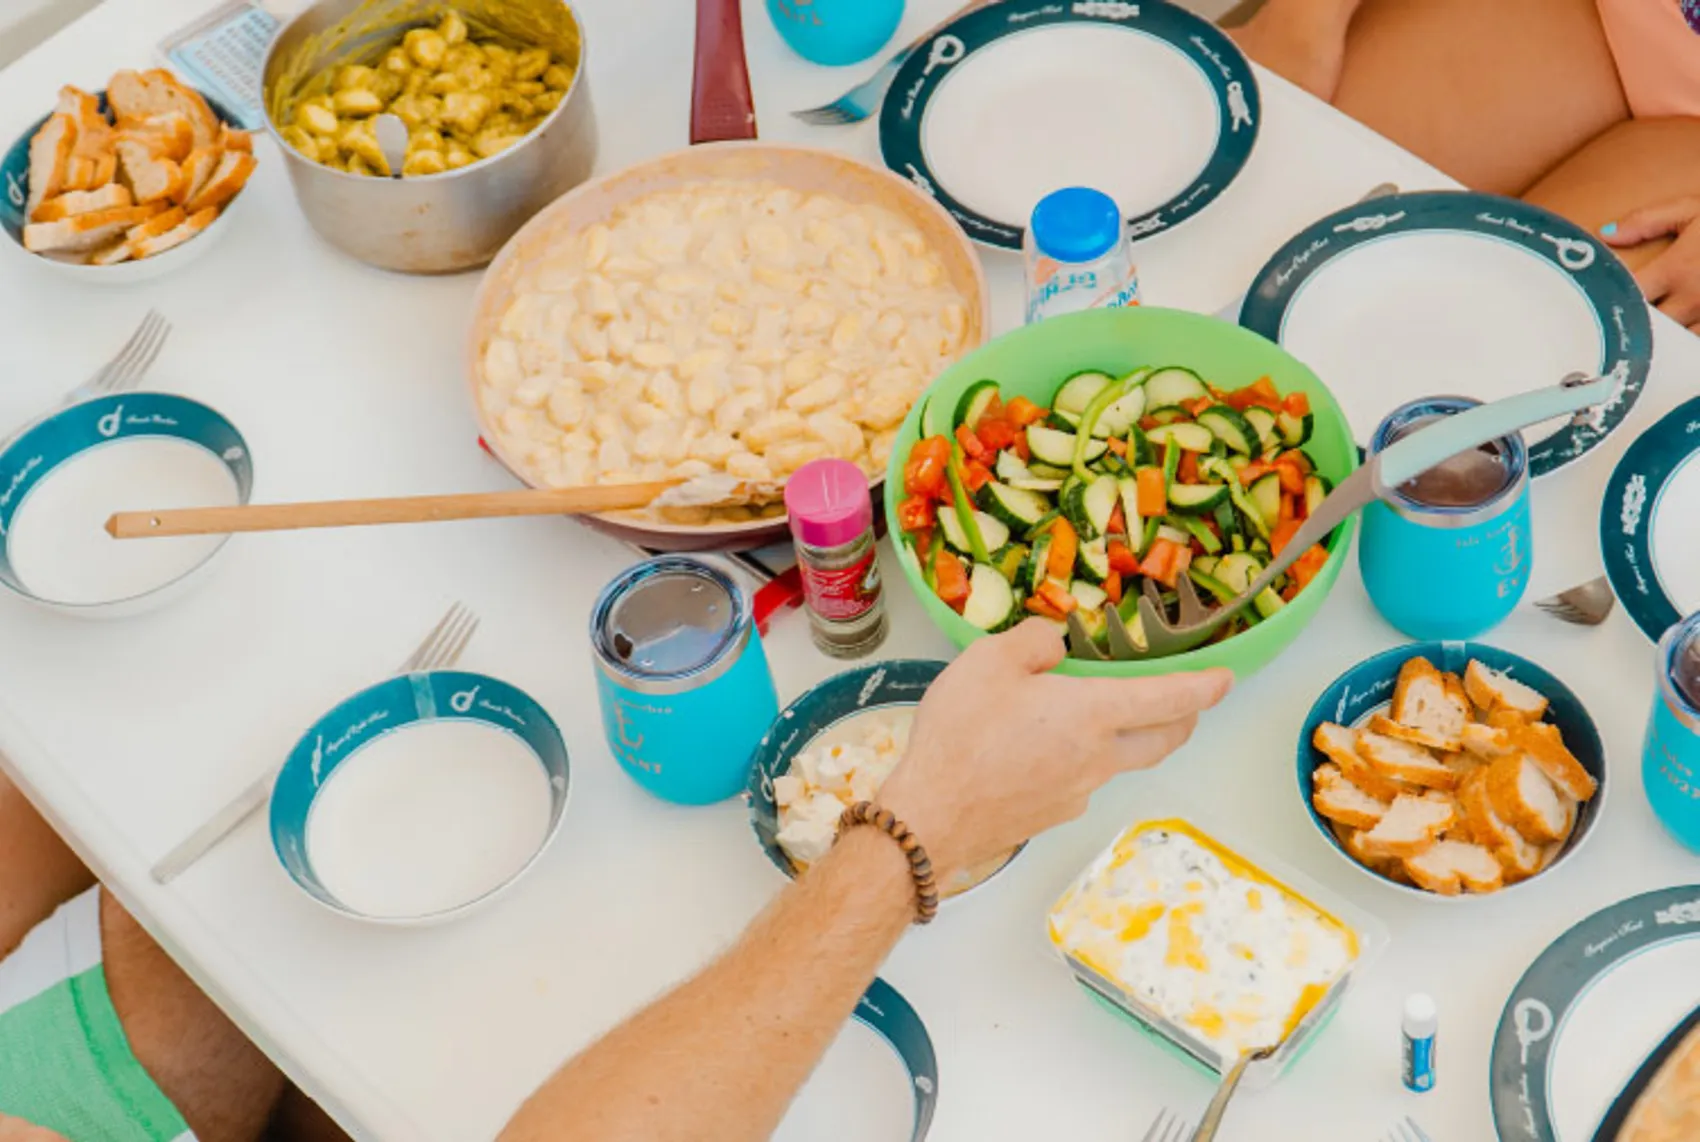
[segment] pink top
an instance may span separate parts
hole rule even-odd
[[[1619,75],[1633,115],[1638,118],[1669,117],[1700,117],[1700,0],[1598,0],[1602,21],[1617,64]]]
[[[799,542],[811,547],[832,548],[851,542],[873,527],[873,513],[867,477],[857,465],[840,459],[822,459],[805,464],[787,479],[783,494],[792,533]]]

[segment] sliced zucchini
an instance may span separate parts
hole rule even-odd
[[[1077,550],[1076,570],[1081,579],[1095,585],[1102,585],[1110,574],[1110,570],[1106,540],[1102,537],[1080,544]]]
[[[1281,447],[1281,442],[1275,414],[1261,406],[1252,406],[1244,410],[1243,418],[1256,432],[1260,443],[1252,450],[1253,454],[1264,454]]]
[[[1187,419],[1188,415],[1183,408],[1176,407],[1148,410],[1147,416],[1158,425],[1163,425]]]
[[[1151,443],[1166,445],[1172,441],[1181,449],[1198,453],[1209,453],[1214,438],[1211,430],[1198,423],[1186,422],[1176,422],[1171,424],[1161,425],[1150,430],[1148,434]]]
[[[1265,521],[1260,510],[1243,486],[1236,482],[1229,485],[1231,502],[1253,534],[1266,537],[1270,531],[1270,527]],[[1243,550],[1247,536],[1245,528],[1237,528],[1233,536],[1236,549]]]
[[[1271,550],[1269,542],[1260,537],[1252,540],[1248,546],[1248,551],[1253,554],[1265,558],[1270,556]]]
[[[1216,405],[1201,412],[1196,419],[1198,424],[1206,428],[1232,451],[1245,455],[1262,452],[1258,434],[1238,411],[1226,405]]]
[[[1031,462],[1026,466],[1031,477],[1042,479],[1054,479],[1061,480],[1070,475],[1071,468],[1048,465],[1040,462]]]
[[[1087,581],[1076,579],[1070,584],[1069,591],[1079,605],[1080,610],[1097,616],[1101,619],[1101,610],[1108,601],[1108,597],[1101,587]],[[1087,618],[1087,614],[1082,614],[1082,620]]]
[[[1071,432],[1065,432],[1035,424],[1027,428],[1027,438],[1030,451],[1034,458],[1044,464],[1072,471],[1075,455],[1076,435]],[[1086,461],[1095,460],[1107,450],[1107,443],[1097,440],[1088,440],[1084,455]]]
[[[1008,483],[1010,487],[1036,493],[1055,493],[1060,490],[1064,482],[1062,478],[1045,478],[1027,477],[1013,480]]]
[[[1051,410],[1044,422],[1046,426],[1064,432],[1072,433],[1077,429],[1080,422],[1079,414]]]
[[[1221,535],[1226,539],[1230,539],[1238,534],[1240,530],[1239,521],[1230,496],[1230,502],[1218,506],[1214,513],[1214,517]]]
[[[948,545],[960,554],[972,554],[972,541],[953,507],[941,505],[937,513],[938,526]],[[988,552],[995,551],[1010,541],[1010,529],[1005,523],[984,512],[973,511],[971,517]]]
[[[1117,490],[1123,509],[1127,533],[1131,537],[1138,537],[1141,518],[1138,509],[1137,479],[1131,475],[1116,478]]]
[[[1324,477],[1314,474],[1306,477],[1304,484],[1304,495],[1307,518],[1316,513],[1332,490],[1331,483]]]
[[[1021,587],[1028,593],[1035,592],[1045,580],[1047,563],[1052,540],[1047,533],[1038,537],[1030,551],[1023,569]]]
[[[1029,542],[1033,542],[1049,529],[1053,521],[1060,516],[1060,510],[1052,508],[1036,523],[1025,531],[1024,539]]]
[[[1176,482],[1182,449],[1178,447],[1165,447],[1163,471],[1165,489]]]
[[[1229,493],[1227,485],[1214,483],[1208,484],[1183,484],[1178,482],[1170,485],[1167,490],[1168,503],[1178,512],[1193,515],[1202,515],[1212,513],[1221,504],[1228,501]]]
[[[1198,516],[1190,515],[1181,515],[1174,518],[1208,554],[1218,554],[1222,549],[1222,542]],[[1225,487],[1223,488],[1223,502],[1227,502]]]
[[[1066,483],[1059,494],[1059,506],[1063,516],[1070,524],[1082,542],[1097,538],[1101,533],[1094,524],[1086,508],[1087,491],[1092,487],[1092,482],[1075,478]]]
[[[1147,395],[1144,387],[1135,385],[1102,411],[1092,427],[1092,435],[1101,438],[1122,436],[1135,426],[1143,415],[1147,404]]]
[[[1188,567],[1188,576],[1192,581],[1220,604],[1224,605],[1234,602],[1238,596],[1232,589],[1211,573],[1209,568],[1199,566],[1205,560],[1201,558]]]
[[[1252,604],[1254,608],[1261,617],[1267,619],[1272,617],[1286,605],[1272,587],[1265,587],[1254,599]]]
[[[1159,522],[1156,533],[1156,538],[1163,539],[1181,546],[1190,546],[1191,538],[1188,532],[1180,528],[1172,526],[1165,522]]]
[[[999,395],[999,388],[997,382],[987,379],[973,382],[964,392],[957,403],[954,415],[954,425],[968,427],[971,431],[975,429],[988,408]]]
[[[1029,548],[1019,543],[1009,543],[993,553],[993,565],[1013,586],[1017,584],[1017,578],[1025,565],[1029,552]]]
[[[992,632],[1000,631],[1013,624],[1019,613],[1019,606],[1010,583],[996,567],[977,562],[972,569],[969,580],[969,594],[964,606],[963,616],[970,624],[983,631]]]
[[[1050,509],[1050,503],[1035,491],[1016,487],[994,480],[982,487],[977,495],[977,503],[986,512],[1007,528],[1022,532],[1040,521]],[[988,536],[988,547],[994,548],[1002,544],[993,545]]]
[[[1264,568],[1263,562],[1257,557],[1248,553],[1235,552],[1222,557],[1217,564],[1214,573],[1215,577],[1234,592],[1234,599],[1244,593],[1256,577],[1261,574]]]
[[[1161,529],[1161,517],[1153,516],[1145,520],[1137,553],[1139,558],[1143,559],[1149,552],[1151,547],[1157,538]]]
[[[1155,449],[1146,433],[1136,423],[1129,427],[1127,434],[1128,449],[1127,463],[1134,467],[1151,465],[1156,463]]]
[[[1058,390],[1052,402],[1053,411],[1073,414],[1077,417],[1084,412],[1101,391],[1115,382],[1113,377],[1098,371],[1085,371],[1068,378]]]
[[[1103,474],[1093,480],[1087,487],[1083,498],[1085,514],[1096,536],[1101,536],[1108,531],[1109,522],[1118,503],[1119,491],[1117,478]]]
[[[1200,377],[1189,369],[1177,367],[1166,367],[1153,371],[1145,382],[1148,398],[1148,407],[1155,409],[1174,407],[1210,396],[1208,388]]]
[[[1270,471],[1254,481],[1248,491],[1251,499],[1266,526],[1264,530],[1265,535],[1272,531],[1280,520],[1282,492],[1279,475]]]
[[[1237,483],[1238,475],[1232,464],[1224,457],[1212,455],[1199,458],[1198,469],[1200,474],[1226,484]]]
[[[1311,438],[1314,426],[1314,415],[1310,413],[1298,416],[1282,411],[1275,419],[1281,442],[1286,448],[1294,448],[1302,446]]]
[[[1189,570],[1200,574],[1213,575],[1219,561],[1218,556],[1206,554],[1194,558],[1189,566]]]
[[[1088,610],[1082,606],[1074,613],[1077,620],[1095,646],[1102,650],[1108,644],[1108,623],[1102,608]],[[1082,587],[1090,587],[1090,584],[1078,583]]]
[[[998,453],[994,467],[994,474],[998,480],[1007,482],[1012,480],[1032,477],[1032,472],[1016,453],[1007,449]]]

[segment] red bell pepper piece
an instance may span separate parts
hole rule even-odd
[[[1007,419],[1018,428],[1023,429],[1046,418],[1047,414],[1046,410],[1023,397],[1017,396],[1005,406],[1004,414]]]
[[[1278,558],[1302,526],[1302,521],[1295,519],[1290,519],[1279,524],[1273,531],[1270,538],[1270,544],[1272,552]]]
[[[1063,584],[1053,579],[1048,579],[1038,587],[1036,594],[1040,599],[1055,611],[1064,616],[1078,608],[1078,602]]]
[[[941,600],[960,613],[969,596],[969,580],[967,571],[961,560],[950,551],[941,549],[934,564],[937,593]]]
[[[1118,540],[1111,540],[1107,546],[1108,561],[1113,573],[1123,576],[1130,576],[1139,573],[1140,560],[1129,545]]]
[[[1127,534],[1127,529],[1124,509],[1119,499],[1106,524],[1106,532],[1110,534]]]
[[[970,459],[979,460],[985,457],[987,450],[975,434],[964,425],[959,425],[955,432],[955,439],[960,445],[966,457]]]
[[[898,513],[900,526],[903,531],[914,535],[930,529],[934,522],[934,511],[931,501],[924,496],[912,495],[901,502]]]
[[[1011,446],[1018,437],[1022,435],[1011,422],[1000,417],[994,417],[988,413],[980,422],[975,431],[975,435],[989,454],[994,454]]]
[[[1310,547],[1292,566],[1290,572],[1301,589],[1307,586],[1322,570],[1328,559],[1328,551],[1321,544]]]
[[[1102,585],[1104,590],[1111,603],[1119,605],[1123,597],[1123,582],[1121,574],[1113,570]]]
[[[963,481],[966,489],[971,495],[993,479],[991,471],[983,464],[977,461],[970,460],[963,465]]]
[[[1177,467],[1177,481],[1184,484],[1196,484],[1200,482],[1197,454],[1189,451],[1183,451],[1181,458]]]
[[[946,471],[950,453],[950,444],[942,435],[919,440],[912,449],[905,470],[905,490],[909,495],[940,499],[947,489]]]
[[[1289,414],[1296,417],[1302,417],[1310,413],[1310,404],[1308,396],[1301,392],[1294,392],[1287,395],[1282,401],[1283,409]]]
[[[1029,612],[1038,616],[1058,621],[1065,621],[1066,616],[1052,607],[1038,596],[1030,596],[1025,600],[1024,605]]]

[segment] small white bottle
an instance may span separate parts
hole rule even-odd
[[[1438,1008],[1434,999],[1426,994],[1419,993],[1409,996],[1405,1002],[1402,1021],[1402,1065],[1404,1085],[1413,1092],[1424,1093],[1433,1089],[1436,1079],[1436,1040],[1438,1025]]]
[[[1023,242],[1027,296],[1027,322],[1093,308],[1115,308],[1139,304],[1139,284],[1123,217],[1112,197],[1092,188],[1074,187],[1055,191],[1041,199],[1034,209]]]

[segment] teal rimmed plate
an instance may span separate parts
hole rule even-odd
[[[1490,1052],[1490,1101],[1497,1137],[1503,1142],[1581,1142],[1594,1136],[1642,1065],[1700,1003],[1700,885],[1680,886],[1645,893],[1602,909],[1570,928],[1539,956],[1515,986],[1503,1009]]]
[[[1700,516],[1700,467],[1689,463],[1700,455],[1700,397],[1677,407],[1639,437],[1620,460],[1605,490],[1600,521],[1600,543],[1606,571],[1612,588],[1637,626],[1653,641],[1700,604],[1700,530],[1694,523]]]
[[[1243,303],[1239,321],[1304,361],[1340,395],[1355,434],[1364,441],[1388,412],[1407,401],[1434,395],[1465,395],[1489,401],[1555,383],[1571,372],[1613,376],[1619,384],[1614,399],[1578,420],[1529,429],[1531,473],[1540,476],[1580,459],[1623,422],[1647,379],[1653,347],[1650,313],[1632,277],[1612,252],[1588,233],[1550,212],[1510,199],[1468,192],[1419,192],[1372,199],[1331,215],[1298,233],[1261,269]]]
[[[1164,0],[1076,0],[1072,3],[1005,0],[954,19],[917,46],[897,75],[881,111],[880,138],[885,165],[935,197],[977,242],[1018,250],[1034,205],[1047,193],[1068,186],[1093,186],[1117,199],[1134,238],[1151,236],[1181,224],[1212,203],[1242,170],[1254,147],[1261,119],[1259,91],[1252,67],[1229,38],[1212,24]]]

